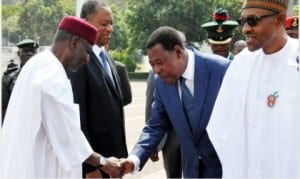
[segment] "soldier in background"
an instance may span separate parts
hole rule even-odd
[[[17,54],[19,56],[20,60],[20,68],[16,67],[16,63],[13,67],[10,62],[7,69],[4,73],[2,79],[2,123],[4,118],[4,117],[9,100],[11,93],[17,78],[21,70],[24,65],[30,58],[36,54],[39,47],[39,46],[34,40],[28,39],[26,39],[19,42],[15,45],[19,48]]]
[[[298,34],[299,29],[298,28],[299,20],[299,16],[290,16],[292,17],[288,17],[286,20],[285,27],[287,33],[290,37],[298,39],[299,35]]]
[[[18,66],[15,62],[14,64],[14,59],[11,59],[9,64],[7,66],[7,70],[3,73],[7,74],[11,73],[17,70],[18,68]]]
[[[235,21],[229,20],[229,15],[227,10],[222,8],[218,8],[213,14],[213,21],[205,23],[201,27],[207,31],[208,35],[208,41],[210,46],[213,53],[224,57],[230,60],[233,60],[234,56],[230,51],[230,50],[232,43],[233,31],[238,25],[239,24]]]

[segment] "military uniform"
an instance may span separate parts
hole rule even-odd
[[[208,35],[208,41],[212,48],[213,53],[220,55],[230,60],[233,60],[233,55],[230,51],[231,44],[233,35],[233,31],[238,25],[237,21],[235,21],[229,20],[229,16],[227,10],[222,8],[218,8],[213,14],[213,21],[204,24],[200,26],[207,31]],[[217,48],[221,49],[222,53],[218,53],[218,49],[213,48]]]
[[[2,121],[3,123],[5,113],[7,108],[10,97],[11,94],[15,83],[19,74],[21,70],[21,66],[19,69],[18,66],[14,66],[13,68],[8,68],[4,73],[2,77]],[[23,53],[19,51],[24,48],[31,48],[36,49],[40,46],[33,40],[29,39],[25,39],[16,44],[19,49],[18,55],[20,56],[19,53]]]
[[[299,29],[298,31],[299,21],[299,16],[291,16],[286,19],[285,28],[288,35],[293,38],[298,38],[299,35],[298,34]]]

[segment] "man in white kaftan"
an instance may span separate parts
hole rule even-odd
[[[300,72],[297,70],[298,66],[296,59],[298,54],[297,50],[298,42],[295,40],[289,39],[285,47],[276,53],[269,55],[264,54],[261,49],[253,53],[250,52],[246,49],[236,56],[229,68],[224,79],[207,129],[211,140],[220,158],[222,165],[224,178],[241,177],[300,177],[300,141],[298,138],[300,134]],[[267,97],[275,92],[279,92],[274,107],[268,107]]]
[[[64,69],[62,65],[56,57],[50,51],[46,51],[34,56],[23,68],[12,93],[12,97],[7,111],[2,133],[1,134],[1,141],[0,178],[8,176],[13,178],[18,177],[54,177],[58,176],[63,177],[70,177],[81,176],[81,163],[92,154],[92,150],[80,129],[78,109],[78,105],[72,103],[72,90]]]
[[[0,137],[0,178],[60,178],[81,177],[81,163],[86,162],[98,169],[102,169],[112,177],[119,177],[122,169],[116,164],[116,160],[111,158],[107,159],[93,151],[80,128],[79,109],[78,105],[74,104],[72,90],[70,82],[66,74],[65,69],[77,71],[83,64],[88,62],[89,58],[88,52],[97,39],[97,29],[84,20],[73,16],[65,16],[60,23],[50,51],[46,51],[38,54],[30,59],[24,66],[17,80],[12,92]]]
[[[271,3],[274,8],[283,9],[283,4],[279,1],[271,0],[267,1],[263,0],[247,0],[244,5],[241,22],[246,39],[248,47],[238,54],[228,69],[219,92],[207,130],[210,138],[222,163],[223,174],[223,178],[300,178],[300,90],[299,53],[298,41],[288,37],[285,32],[282,25],[285,18],[284,11],[279,10],[275,13],[277,9],[265,9],[267,3]],[[259,17],[266,16],[259,20],[251,18],[256,16]],[[287,4],[288,0],[283,2]]]

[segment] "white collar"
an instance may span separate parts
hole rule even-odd
[[[187,66],[183,74],[182,73],[182,77],[184,77],[184,78],[192,81],[194,80],[195,64],[195,57],[194,53],[190,50],[186,48],[185,49],[185,50],[188,54],[188,61]]]
[[[101,47],[97,45],[93,45],[92,49],[94,53],[98,58],[101,51],[105,51],[104,47],[102,45]]]

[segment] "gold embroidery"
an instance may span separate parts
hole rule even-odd
[[[219,26],[217,30],[216,31],[216,32],[221,33],[225,30],[222,29],[222,26]]]

